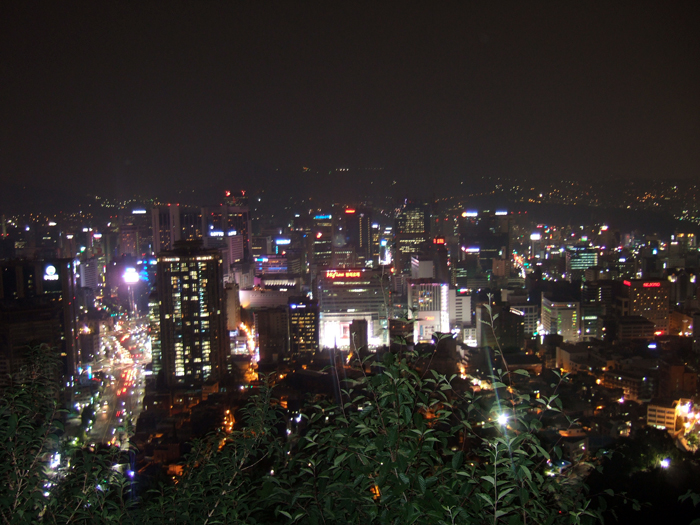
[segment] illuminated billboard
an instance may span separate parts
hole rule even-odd
[[[58,281],[59,277],[57,273],[56,267],[50,264],[45,267],[45,270],[43,278],[46,281]]]
[[[362,276],[362,270],[327,270],[325,273],[325,277],[330,279],[345,278],[358,278]]]

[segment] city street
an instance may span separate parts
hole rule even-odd
[[[121,330],[101,337],[101,356],[95,363],[93,370],[102,372],[105,377],[105,386],[103,394],[95,408],[95,422],[88,436],[91,442],[127,446],[129,434],[132,433],[141,410],[145,387],[144,365],[150,361],[150,342],[147,332],[147,326],[141,318],[125,323]]]

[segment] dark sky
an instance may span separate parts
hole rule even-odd
[[[3,0],[0,4],[0,174],[4,203],[23,195],[17,189],[26,183],[61,200],[71,192],[123,195],[136,192],[159,195],[200,184],[227,187],[275,184],[275,174],[334,167],[384,167],[386,175],[427,190],[433,182],[443,191],[455,181],[495,175],[552,178],[698,178],[700,149],[700,2],[501,2],[447,3],[367,2],[101,2]]]

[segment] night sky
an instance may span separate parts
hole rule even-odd
[[[700,2],[483,2],[475,3],[337,2],[84,2],[5,0],[0,3],[0,206],[26,198],[28,190],[60,200],[91,192],[106,196],[157,195],[167,198],[182,188],[275,186],[279,177],[294,173],[293,183],[303,187],[302,166],[327,174],[330,168],[382,168],[375,176],[394,179],[414,189],[445,191],[456,182],[485,176],[584,179],[698,178],[700,157]],[[315,184],[333,186],[336,175],[314,178]]]

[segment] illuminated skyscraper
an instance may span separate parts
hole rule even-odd
[[[179,206],[171,206],[169,205],[156,207],[152,209],[152,222],[153,250],[156,255],[165,250],[170,250],[174,247],[174,242],[181,239]]]
[[[161,335],[160,332],[160,301],[157,293],[153,292],[149,297],[148,305],[149,311],[149,320],[151,344],[152,362],[152,370],[154,374],[158,374],[162,367]]]
[[[319,312],[317,302],[308,299],[304,297],[293,297],[289,299],[289,320],[290,346],[291,353],[293,358],[311,355],[319,349]]]
[[[202,209],[198,207],[184,206],[180,206],[179,217],[180,236],[177,240],[193,240],[202,239]]]
[[[474,250],[478,248],[479,262],[484,271],[492,271],[494,260],[507,260],[511,258],[510,238],[511,218],[507,211],[485,211],[481,212],[465,210],[459,219],[458,226],[461,247],[465,250]]]
[[[446,333],[450,331],[449,320],[449,284],[441,283],[431,279],[412,279],[409,283],[408,306],[414,313],[414,342],[431,342],[434,333]]]
[[[330,266],[332,261],[333,249],[332,241],[333,237],[333,219],[331,214],[318,214],[313,217],[311,235],[312,243],[312,257],[311,261],[315,269],[320,268],[325,268]]]
[[[356,255],[360,264],[364,264],[372,259],[372,209],[365,207],[349,208],[344,210],[344,221],[347,232],[346,236],[349,245],[353,247]]]
[[[396,243],[395,266],[399,272],[410,273],[411,269],[411,256],[415,254],[421,254],[426,250],[430,236],[430,210],[428,204],[421,204],[407,203],[396,217],[394,233]]]
[[[564,342],[579,342],[581,331],[581,324],[580,303],[577,301],[557,301],[550,298],[543,293],[541,307],[541,319],[544,334],[556,334],[560,335],[564,338]]]
[[[226,328],[226,311],[221,258],[218,250],[202,250],[201,242],[193,241],[177,242],[174,250],[161,252],[158,257],[157,286],[160,299],[160,316],[162,363],[168,387],[173,387],[200,384],[211,378],[218,379],[225,373],[225,361],[229,346],[229,340]]]
[[[371,348],[387,343],[387,331],[386,312],[389,301],[387,277],[382,275],[381,271],[362,268],[352,269],[329,269],[319,273],[315,297],[318,297],[320,314],[320,343],[323,348],[350,348],[350,324],[356,320],[366,320],[368,324],[368,341]]]
[[[569,282],[578,281],[583,277],[587,269],[597,266],[598,262],[598,250],[580,246],[576,246],[566,250],[566,277]]]
[[[204,243],[206,247],[223,247],[226,245],[225,238],[233,236],[242,236],[243,240],[243,260],[250,263],[252,259],[251,242],[251,218],[248,206],[236,206],[222,205],[220,206],[208,207],[202,208],[202,230]]]
[[[655,323],[656,331],[668,335],[670,309],[669,298],[670,283],[666,280],[654,280],[632,279],[623,281],[622,294],[617,299],[621,316],[641,316]]]

